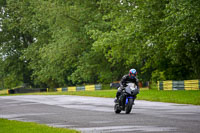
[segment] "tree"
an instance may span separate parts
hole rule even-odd
[[[121,76],[128,72],[129,69],[136,68],[139,73],[139,79],[143,81],[154,80],[178,80],[199,78],[200,72],[199,66],[200,58],[199,54],[200,50],[200,44],[199,22],[200,17],[199,2],[196,0],[189,1],[183,0],[164,0],[160,1],[156,0],[146,0],[142,1],[138,0],[83,0],[69,0],[65,1],[61,0],[40,0],[36,1],[32,0],[26,0],[20,1],[8,0],[6,1],[1,1],[0,24],[0,52],[2,59],[2,63],[1,70],[4,74],[3,79],[16,83],[11,86],[24,83],[28,83],[33,86],[44,87],[57,87],[88,83],[109,83],[113,81],[120,80]]]
[[[200,71],[199,66],[200,58],[199,54],[200,50],[200,38],[199,34],[200,28],[200,14],[199,16],[200,11],[199,7],[200,5],[199,1],[195,0],[189,1],[183,0],[185,1],[176,1],[172,0],[169,4],[166,5],[167,9],[166,7],[165,13],[167,14],[165,19],[163,20],[165,25],[163,29],[163,37],[165,33],[165,37],[162,38],[166,43],[168,45],[168,49],[171,51],[169,55],[171,59],[173,64],[177,66],[181,69],[182,67],[182,75],[179,75],[181,76],[176,78],[181,79],[185,79],[200,78]]]
[[[14,80],[15,80],[17,84],[22,82],[31,84],[32,82],[29,75],[30,71],[27,67],[27,62],[21,58],[20,58],[23,52],[23,50],[27,48],[29,44],[33,43],[33,39],[31,36],[25,29],[24,25],[21,24],[26,20],[21,16],[24,15],[29,15],[25,12],[22,12],[19,7],[23,7],[24,6],[22,2],[20,3],[19,1],[18,6],[16,3],[12,3],[12,1],[7,1],[6,6],[2,8],[1,9],[0,17],[1,19],[0,43],[0,47],[1,47],[0,51],[4,58],[3,63],[4,61],[4,72],[6,76],[4,77],[11,77],[12,74],[12,78]],[[14,18],[19,18],[17,19]],[[7,78],[10,79],[11,79],[11,78]]]

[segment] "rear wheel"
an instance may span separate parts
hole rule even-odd
[[[128,102],[126,106],[125,105],[125,110],[126,114],[129,114],[131,112],[133,103],[133,99],[131,98],[127,100],[129,101]]]
[[[115,104],[114,109],[115,113],[118,114],[121,112],[119,105],[120,104]]]

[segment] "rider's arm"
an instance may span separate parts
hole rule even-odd
[[[139,88],[139,81],[136,77],[135,80],[136,81],[135,83]]]
[[[120,85],[125,87],[126,85],[126,80],[127,76],[125,75],[124,75],[121,80],[120,83]]]
[[[139,81],[136,77],[135,80],[136,78],[136,82],[135,85],[136,83],[138,90],[138,94],[140,89],[139,86]]]

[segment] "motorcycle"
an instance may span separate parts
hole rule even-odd
[[[126,114],[129,114],[131,112],[132,108],[132,107],[134,103],[135,98],[139,91],[135,83],[127,83],[127,85],[123,90],[120,96],[119,95],[119,99],[116,103],[115,101],[114,110],[116,114],[117,114],[121,112],[121,111],[125,111]]]

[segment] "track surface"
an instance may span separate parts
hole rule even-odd
[[[46,124],[50,126],[68,128],[79,130],[83,133],[134,133],[132,132],[141,133],[196,133],[200,131],[200,106],[167,103],[155,102],[151,102],[139,100],[135,100],[135,105],[132,110],[131,114],[126,114],[123,112],[120,114],[115,114],[113,108],[114,104],[112,98],[97,98],[93,97],[73,96],[55,95],[51,96],[33,95],[28,95],[24,96],[0,96],[0,118],[6,118],[11,120],[28,121]]]

